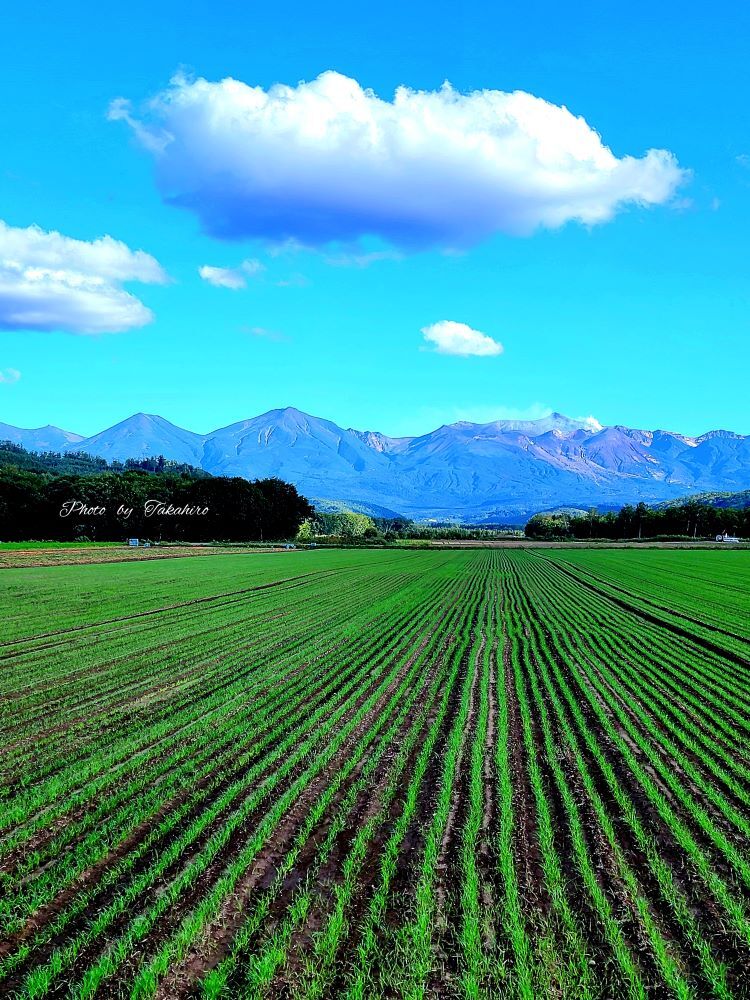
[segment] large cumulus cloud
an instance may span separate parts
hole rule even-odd
[[[153,319],[153,314],[141,301],[121,287],[122,282],[163,283],[168,279],[155,258],[140,250],[134,251],[123,243],[107,236],[91,241],[77,240],[53,231],[48,233],[37,227],[17,228],[0,221],[0,329],[11,330],[61,331],[85,334],[123,331],[145,325]]]
[[[653,205],[669,200],[685,175],[670,152],[653,148],[643,155],[616,157],[586,120],[529,93],[485,90],[462,95],[447,84],[429,93],[400,87],[388,102],[343,75],[331,71],[294,87],[277,84],[266,90],[230,78],[216,82],[176,75],[168,88],[150,101],[139,117],[122,97],[112,104],[109,117],[128,122],[140,143],[155,157],[159,187],[167,201],[196,212],[206,233],[223,239],[262,238],[274,243],[288,241],[314,246],[373,235],[405,249],[429,246],[464,248],[497,232],[518,235],[575,221],[591,225],[607,221],[626,204]]]

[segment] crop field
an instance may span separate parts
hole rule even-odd
[[[750,553],[738,551],[508,549],[461,551],[313,551],[10,569],[0,572],[0,995],[12,997],[493,998],[750,998]]]
[[[156,547],[129,547],[120,543],[36,543],[20,542],[16,543],[0,543],[0,569],[48,566],[74,565],[176,558],[235,553],[242,550],[239,546],[226,547],[218,545],[185,545],[173,544]]]

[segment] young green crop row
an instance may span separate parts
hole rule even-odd
[[[750,566],[743,552],[674,550],[624,551],[573,549],[567,551],[559,550],[549,554],[558,564],[587,573],[603,583],[614,584],[630,596],[647,600],[672,612],[688,616],[703,624],[742,634],[747,642],[747,620],[750,615]]]
[[[750,639],[738,613],[744,598],[729,578],[726,616],[719,611],[722,580],[715,552],[703,581],[698,554],[629,552],[621,574],[611,552],[473,551],[469,552],[302,553],[258,566],[253,557],[226,557],[223,578],[208,559],[191,561],[208,581],[162,566],[126,566],[129,577],[151,585],[151,607],[140,590],[98,616],[89,602],[92,570],[110,593],[114,567],[69,567],[64,579],[81,581],[63,621],[1,646],[0,778],[0,993],[22,997],[356,997],[620,997],[743,997],[750,965],[750,665],[742,651]],[[28,600],[49,601],[54,582],[38,576],[28,583]],[[689,586],[709,593],[706,621]],[[676,566],[675,597],[670,601],[669,568]]]
[[[17,796],[6,816],[6,825],[13,826],[12,836],[2,843],[5,851],[24,843],[40,829],[49,829],[50,812],[66,814],[83,802],[97,805],[69,824],[48,850],[54,862],[48,866],[26,852],[22,866],[5,876],[8,890],[6,911],[11,931],[26,912],[32,916],[93,867],[135,827],[141,827],[151,814],[159,817],[164,800],[164,781],[188,787],[205,778],[208,786],[199,788],[208,800],[232,773],[243,775],[223,798],[228,801],[248,785],[248,779],[265,773],[263,792],[266,797],[292,766],[283,751],[294,746],[300,761],[310,748],[300,740],[311,729],[320,743],[332,731],[329,717],[342,693],[350,695],[337,718],[346,718],[346,709],[362,697],[363,684],[370,681],[379,662],[393,674],[416,633],[428,626],[441,595],[453,583],[447,578],[435,580],[434,597],[422,604],[427,617],[420,621],[409,604],[409,584],[397,576],[392,579],[387,598],[378,597],[377,576],[372,587],[363,587],[355,599],[361,620],[365,608],[366,621],[348,621],[340,612],[349,639],[356,634],[357,642],[345,651],[325,638],[332,657],[318,656],[291,672],[293,691],[278,688],[278,675],[269,669],[267,691],[272,722],[262,741],[264,714],[252,697],[259,694],[241,677],[238,692],[224,686],[217,702],[203,701],[191,731],[190,754],[184,755],[186,728],[181,726],[175,751],[165,763],[162,752],[131,765],[136,747],[117,748],[115,768],[112,753],[104,761],[93,755],[83,776],[79,768],[70,777],[77,782],[70,796],[59,781],[51,788],[43,783],[33,786],[32,802]],[[53,921],[7,958],[2,971],[17,969],[43,939],[53,940],[80,913],[87,913],[102,891],[101,884],[85,884],[77,896]],[[144,846],[154,842],[153,828],[148,837],[105,872],[106,885],[120,888],[124,874],[140,862]],[[216,737],[231,747],[227,774],[223,775],[216,756]],[[42,995],[45,976],[38,965],[28,986],[35,995]],[[177,766],[182,759],[189,769],[198,755],[207,768],[201,775]],[[58,973],[66,965],[58,949],[47,964]],[[142,787],[122,789],[122,780],[133,773]],[[78,953],[80,941],[68,942],[64,955],[73,956]],[[205,829],[211,810],[197,817],[197,828]],[[190,814],[179,802],[178,814],[183,825]],[[164,870],[165,855],[160,855],[154,867],[157,874]],[[175,813],[167,813],[158,826],[171,826]],[[72,833],[72,854],[59,839]],[[151,731],[147,749],[161,748]],[[155,789],[157,798],[151,801],[144,795],[143,782],[147,791]],[[154,782],[152,763],[157,766],[162,783]],[[249,747],[247,755],[239,754],[243,737]],[[49,808],[33,811],[47,796]],[[101,931],[109,924],[100,916],[96,926]],[[271,756],[261,757],[264,747],[274,747]],[[296,696],[299,709],[294,713],[290,693]],[[212,811],[218,818],[223,815],[214,800]],[[141,809],[131,807],[136,791]],[[247,770],[253,759],[261,760],[254,770]],[[113,814],[107,806],[126,804]],[[101,796],[112,788],[111,802]],[[89,774],[96,776],[87,784],[81,780]],[[277,742],[288,731],[287,744]],[[223,669],[231,672],[232,664],[224,662]],[[167,720],[174,733],[175,718]],[[328,669],[330,680],[321,685]],[[85,822],[93,814],[96,823]],[[227,818],[220,830],[228,830]],[[309,646],[302,655],[310,657]]]
[[[575,835],[578,796],[584,791],[598,840],[604,839],[606,855],[621,894],[619,923],[630,920],[648,946],[650,962],[675,996],[702,996],[708,989],[719,995],[731,995],[722,961],[715,956],[716,944],[724,936],[724,953],[735,958],[735,976],[747,957],[747,927],[747,771],[735,781],[737,794],[724,795],[703,776],[716,771],[709,755],[693,754],[686,733],[675,729],[667,712],[654,711],[642,691],[628,684],[648,662],[670,663],[676,671],[685,655],[701,660],[700,648],[667,644],[654,628],[635,621],[615,606],[598,607],[544,561],[527,555],[512,567],[519,610],[510,630],[525,649],[528,681],[537,703],[550,764],[567,807],[581,878],[588,886],[591,908],[599,917],[619,966],[618,981],[627,982],[630,995],[643,996],[648,983],[633,959],[638,940],[626,948],[601,885],[591,880],[590,863]],[[575,764],[568,779],[558,760],[561,754]],[[704,703],[711,704],[711,684],[702,688]],[[698,919],[695,912],[707,896],[711,901]],[[550,706],[554,709],[556,730],[549,727]],[[670,728],[686,749],[667,737]],[[721,907],[725,916],[717,920],[712,910]],[[731,836],[727,820],[736,823]],[[690,675],[682,681],[689,690]],[[683,948],[676,948],[681,933]],[[526,640],[518,640],[523,628]]]
[[[196,704],[202,717],[207,717],[207,697],[222,707],[228,699],[229,684],[244,692],[248,680],[254,683],[269,669],[277,672],[279,657],[287,650],[304,650],[309,660],[314,648],[330,648],[345,637],[358,610],[339,600],[332,589],[319,595],[321,601],[312,615],[309,610],[309,591],[295,601],[284,595],[285,607],[283,616],[273,614],[274,607],[261,597],[251,617],[243,608],[215,612],[208,628],[203,620],[186,622],[159,635],[156,650],[151,636],[136,635],[116,658],[102,660],[101,645],[85,650],[90,661],[82,663],[80,652],[74,644],[70,652],[75,668],[69,697],[74,711],[66,704],[60,709],[52,698],[48,716],[39,708],[45,731],[35,733],[36,715],[29,724],[20,698],[7,702],[8,719],[17,721],[10,734],[17,755],[31,755],[37,771],[27,764],[16,772],[25,784],[38,783],[41,766],[58,773],[60,758],[54,751],[60,745],[73,745],[76,756],[90,763],[96,749],[104,746],[112,759],[130,760],[136,751],[133,737],[152,744],[160,723],[164,732],[179,729],[194,716]],[[81,767],[67,755],[65,762],[78,781]],[[129,697],[123,697],[123,690],[116,685],[124,681],[130,681]],[[6,762],[9,771],[16,759],[11,750]],[[139,714],[146,724],[134,734]],[[142,678],[138,690],[133,690],[133,676]],[[381,591],[376,589],[367,597],[376,602]],[[31,738],[23,739],[26,724],[30,726]],[[99,674],[103,674],[107,685],[100,685]],[[301,641],[310,636],[312,642],[304,646]],[[368,621],[368,627],[377,627],[377,621]],[[121,749],[112,738],[120,736]],[[91,705],[98,706],[92,719]],[[61,676],[60,687],[68,681]],[[44,790],[36,788],[37,798]],[[107,657],[111,647],[106,641]]]
[[[247,686],[238,692],[228,691],[212,710],[189,729],[192,742],[185,742],[188,728],[182,727],[175,749],[168,755],[161,754],[149,762],[141,756],[128,784],[111,783],[111,772],[106,776],[111,795],[102,795],[102,782],[96,783],[97,805],[79,820],[67,824],[58,836],[31,859],[26,851],[23,866],[15,870],[16,884],[23,883],[25,911],[30,913],[41,903],[40,892],[54,893],[99,860],[120,839],[149,816],[149,810],[158,811],[171,795],[178,795],[181,789],[208,784],[207,795],[216,786],[218,780],[238,771],[289,728],[320,704],[326,706],[335,688],[333,681],[318,690],[311,685],[309,671],[298,671],[289,683],[276,686],[263,698],[255,687]],[[42,875],[29,885],[28,873],[41,862],[47,865]],[[352,672],[340,670],[335,683],[347,679]],[[7,899],[19,908],[22,897],[9,894]],[[74,843],[74,854],[60,854]],[[132,802],[137,795],[140,808],[133,811]],[[257,701],[246,701],[255,694],[259,695]],[[241,753],[243,746],[249,747],[246,754]],[[32,888],[36,898],[29,898]]]
[[[745,567],[746,559],[741,552],[666,552],[624,553],[600,552],[600,560],[592,560],[592,551],[583,549],[554,554],[554,561],[561,569],[573,575],[586,588],[602,590],[613,600],[657,618],[658,622],[679,634],[686,629],[691,637],[719,647],[720,654],[733,653],[746,662],[750,654],[750,640],[747,634],[747,621],[750,616],[750,571]],[[717,573],[719,565],[723,572]]]

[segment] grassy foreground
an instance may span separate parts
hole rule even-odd
[[[740,551],[484,549],[473,551],[316,551],[6,569],[0,576],[0,994],[23,997],[567,997],[747,997],[750,949],[750,554]]]

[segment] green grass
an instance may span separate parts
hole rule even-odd
[[[750,555],[735,551],[533,549],[424,550],[416,549],[217,554],[196,559],[5,569],[0,585],[0,994],[20,997],[163,996],[328,998],[426,997],[703,998],[745,997],[750,940]]]

